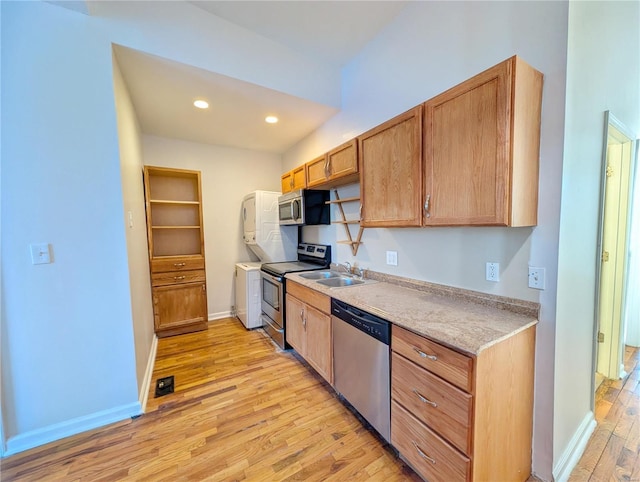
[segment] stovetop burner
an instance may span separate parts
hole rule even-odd
[[[331,246],[327,245],[321,245],[305,243],[300,243],[297,250],[298,254],[298,261],[291,261],[271,263],[265,263],[261,265],[261,270],[276,276],[281,276],[287,273],[297,272],[321,269],[328,267],[331,261]]]

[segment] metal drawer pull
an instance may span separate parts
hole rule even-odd
[[[421,394],[420,394],[416,388],[411,389],[423,403],[426,403],[431,405],[435,408],[437,407],[437,403],[430,400],[425,397]]]
[[[437,463],[436,462],[436,460],[428,456],[420,449],[416,443],[417,442],[412,441],[412,443],[414,446],[419,455],[433,464]]]
[[[174,279],[174,280],[178,281],[176,280],[183,280],[187,277],[185,276],[175,276]]]
[[[413,347],[413,350],[417,352],[422,358],[427,358],[434,361],[437,361],[437,356],[435,355],[431,355],[427,354],[415,347]]]
[[[186,263],[182,262],[183,263],[174,263],[174,267],[182,267],[186,266]]]

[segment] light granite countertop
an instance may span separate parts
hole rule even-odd
[[[377,281],[367,284],[338,288],[330,288],[302,277],[297,273],[286,274],[286,278],[358,308],[379,316],[395,324],[462,352],[474,356],[494,344],[536,324],[539,308],[537,303],[496,296],[377,273],[369,272],[369,276]]]

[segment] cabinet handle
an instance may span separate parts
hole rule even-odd
[[[362,212],[363,206],[361,202],[359,209],[359,220],[362,221]]]
[[[423,403],[425,403],[429,404],[435,408],[437,408],[437,403],[430,400],[420,394],[416,388],[411,389]]]
[[[412,441],[412,443],[414,446],[419,455],[423,458],[427,460],[433,464],[436,464],[436,460],[435,459],[428,456],[419,448],[416,442]]]
[[[204,283],[202,286],[202,290],[206,292],[206,286]]]
[[[174,280],[178,281],[179,280],[183,280],[187,277],[185,276],[176,276],[175,275]]]
[[[433,361],[437,361],[437,356],[435,355],[431,355],[427,354],[415,347],[413,347],[413,350],[418,353],[421,358],[425,358],[429,359]]]
[[[431,217],[430,216],[430,194],[427,194],[424,206],[425,213],[427,218]]]
[[[330,158],[327,156],[325,163],[324,172],[325,170],[325,177],[329,178],[328,177],[330,176],[330,170],[329,172],[330,164]]]
[[[300,315],[303,326],[305,329],[306,331],[306,320],[304,316],[304,309],[301,309]]]
[[[174,267],[182,267],[186,266],[186,263],[182,262],[183,263],[174,263]]]

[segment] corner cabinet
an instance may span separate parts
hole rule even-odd
[[[286,332],[287,341],[329,384],[333,384],[333,361],[332,335],[330,309],[330,297],[289,280],[287,281],[286,310],[287,327]]]
[[[424,124],[424,225],[479,225],[534,226],[537,222],[538,170],[542,89],[543,75],[518,58],[514,56],[426,102]]]
[[[427,481],[525,481],[530,476],[532,451],[535,326],[526,329],[487,348],[474,357],[456,351],[409,331],[394,325],[392,331],[392,354],[391,375],[392,397],[391,420],[391,442],[403,457]]]
[[[196,171],[144,166],[144,172],[147,230],[150,264],[155,332],[160,337],[182,334],[206,329],[208,320],[206,290],[204,244],[202,213],[200,171]]]
[[[360,192],[362,203],[362,213],[361,226],[368,227],[422,226],[422,180],[423,174],[422,151],[422,125],[423,107],[419,106],[386,122],[358,137],[358,150],[361,185]]]

